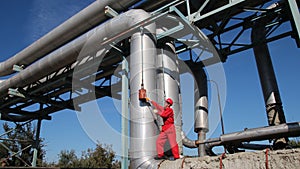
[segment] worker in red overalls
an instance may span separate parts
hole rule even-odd
[[[174,159],[176,160],[176,159],[180,158],[179,154],[179,150],[178,145],[176,141],[176,134],[174,122],[174,113],[172,108],[171,107],[173,103],[172,99],[169,98],[165,100],[165,106],[163,107],[155,102],[156,101],[152,101],[148,98],[146,98],[146,101],[150,102],[158,111],[155,112],[163,118],[164,125],[163,123],[162,129],[157,139],[156,143],[157,155],[156,159],[163,159],[164,157],[164,145],[168,139],[169,141]]]

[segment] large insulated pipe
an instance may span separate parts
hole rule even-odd
[[[252,28],[251,37],[252,42],[254,45],[253,49],[254,51],[257,67],[259,74],[262,89],[265,102],[268,121],[269,125],[278,125],[286,122],[279,91],[276,78],[273,67],[269,51],[266,40],[267,30],[266,25],[275,18],[272,17],[266,17],[268,18],[263,18],[257,21]],[[274,144],[286,145],[287,141],[285,138],[275,140]]]
[[[227,145],[239,145],[240,143],[253,141],[257,141],[280,138],[285,137],[296,137],[300,136],[300,122],[292,122],[294,123],[289,123],[281,124],[274,126],[270,126],[262,127],[258,128],[248,129],[244,131],[237,132],[225,134],[220,136],[219,138],[211,139],[210,139],[203,143],[204,144],[208,145],[210,149],[214,147],[214,146]]]
[[[130,106],[130,147],[129,151],[130,163],[131,168],[135,169],[138,168],[157,168],[158,163],[159,162],[153,159],[156,155],[156,142],[157,136],[159,132],[159,127],[155,121],[155,116],[151,110],[148,103],[142,102],[138,99],[138,92],[141,87],[142,82],[144,85],[144,87],[147,91],[147,96],[154,96],[156,91],[156,78],[157,74],[156,67],[156,60],[157,56],[156,49],[156,42],[155,38],[156,26],[155,24],[150,24],[149,26],[142,28],[140,32],[134,33],[131,38],[130,51],[130,98],[131,105]],[[140,18],[146,18],[150,16],[149,14],[145,13],[139,13],[137,16]]]
[[[195,105],[194,126],[194,131],[199,134],[198,135],[198,141],[202,141],[206,140],[206,134],[209,130],[208,125],[208,98],[207,81],[207,77],[205,72],[203,68],[201,67],[192,67],[192,69],[195,81],[194,98]],[[201,156],[205,156],[206,154],[204,145],[199,145],[198,150],[198,155]]]
[[[178,58],[175,52],[175,48],[174,44],[170,41],[159,45],[158,50],[158,57],[157,64],[158,68],[157,83],[157,88],[159,92],[159,99],[161,104],[164,104],[164,100],[167,98],[171,98],[173,101],[172,109],[174,110],[174,122],[176,133],[176,140],[178,144],[180,154],[183,154],[181,137],[182,125],[182,120],[181,99],[179,69],[179,63]]]
[[[85,56],[87,56],[91,51],[80,51],[88,40],[89,43],[94,45],[91,50],[97,51],[105,47],[101,45],[101,41],[102,42],[124,32],[131,27],[146,18],[139,17],[140,13],[145,13],[141,10],[131,10],[121,15],[120,15],[97,27],[80,37],[68,44],[44,57],[28,67],[14,76],[2,82],[0,86],[0,97],[6,97],[9,88],[16,88],[23,87],[36,81],[54,72],[59,70],[64,67],[76,61],[79,54]],[[126,38],[131,36],[126,34],[121,34]]]
[[[109,6],[114,9],[118,11],[125,11],[131,6],[140,1],[138,0],[97,0],[87,7],[63,23],[41,38],[23,50],[12,57],[5,61],[0,63],[0,76],[4,76],[13,73],[13,65],[24,65],[25,67],[31,64],[40,58],[44,56],[84,33],[108,19],[110,18],[106,16],[104,11],[106,6]]]
[[[130,111],[131,122],[130,126],[131,130],[130,156],[131,162],[130,166],[133,168],[157,168],[158,162],[153,158],[156,154],[156,149],[155,145],[158,128],[153,121],[153,117],[148,106],[139,102],[137,92],[140,87],[142,73],[145,78],[144,86],[150,92],[154,92],[156,88],[156,80],[152,80],[156,78],[156,57],[155,38],[151,34],[155,32],[155,26],[151,25],[146,27],[143,31],[143,35],[140,33],[136,33],[132,36],[131,41],[130,77],[131,101]],[[23,87],[45,76],[52,72],[60,69],[60,68],[76,61],[78,52],[83,46],[87,39],[89,39],[92,34],[87,34],[81,38],[40,60],[11,78],[1,83],[0,90],[0,97],[4,96],[10,87]],[[101,43],[104,39],[107,40],[121,33],[123,33],[132,26],[150,17],[149,14],[142,10],[131,10],[116,17],[93,30],[95,34],[89,43],[95,45],[93,50],[98,50],[102,47]],[[143,62],[148,64],[142,64],[141,57],[141,51],[143,49]],[[126,38],[130,35],[125,34],[121,34],[125,36],[120,38]],[[96,45],[100,43],[100,47]]]

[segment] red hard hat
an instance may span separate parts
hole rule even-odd
[[[173,100],[171,98],[167,98],[166,101],[167,102],[172,106],[173,104]]]

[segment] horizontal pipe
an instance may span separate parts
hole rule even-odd
[[[271,148],[271,146],[269,145],[253,144],[245,143],[241,143],[239,146],[238,144],[238,148],[248,149],[253,150],[263,150],[267,148]]]
[[[198,147],[195,140],[191,140],[187,137],[183,131],[181,131],[181,134],[182,142],[185,147],[192,148],[198,148]]]
[[[263,127],[261,128],[248,129],[244,131],[227,134],[221,136],[220,138],[221,142],[225,144],[227,143],[240,142],[257,141],[270,139],[274,138],[289,137],[299,136],[300,134],[300,122],[296,122],[294,123],[290,123],[282,124],[274,126]]]
[[[0,63],[0,76],[5,76],[13,73],[13,65],[24,65],[25,67],[29,65],[48,54],[54,50],[69,42],[79,36],[103,22],[110,17],[106,16],[104,10],[107,5],[118,11],[125,11],[131,6],[140,0],[97,0],[87,7],[63,23],[29,46],[23,50],[12,57],[5,61]]]
[[[211,150],[212,148],[216,146],[227,145],[235,145],[247,148],[253,148],[257,149],[259,147],[257,146],[247,144],[243,144],[243,142],[258,141],[266,140],[285,137],[295,137],[300,136],[300,122],[295,122],[293,123],[287,123],[274,126],[261,127],[261,128],[248,129],[244,131],[231,133],[223,135],[222,135],[218,138],[209,139],[203,142],[201,142],[197,141],[196,144],[205,144],[207,149],[207,150]]]
[[[87,7],[51,31],[32,44],[21,51],[4,62],[0,62],[0,76],[5,76],[14,73],[13,69],[13,65],[23,65],[26,67],[41,58],[78,37],[83,34],[89,30],[106,21],[110,19],[105,13],[105,7],[109,6],[113,9],[119,12],[123,12],[127,10],[135,4],[136,4],[141,0],[97,0]],[[170,0],[161,0],[157,2],[148,0],[150,4],[154,4],[158,8]],[[148,10],[152,10],[149,5],[142,8],[148,11]],[[140,6],[136,6],[136,8]]]
[[[134,16],[138,16],[143,15],[144,11],[142,10],[131,10],[118,16],[94,29],[70,43],[55,51],[31,65],[14,76],[2,82],[0,88],[0,97],[5,97],[9,88],[16,88],[23,87],[37,81],[50,74],[74,62],[78,59],[79,55],[84,57],[90,54],[94,51],[99,50],[101,57],[106,53],[105,46],[100,43],[103,41],[114,37],[119,34],[124,32],[136,24],[142,21],[143,19],[131,17]],[[130,37],[130,35],[126,34],[122,34],[123,36],[119,39]],[[84,46],[90,48],[81,51]],[[89,40],[87,45],[87,40]]]

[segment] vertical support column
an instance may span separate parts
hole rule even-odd
[[[34,150],[33,154],[32,167],[36,167],[37,157],[38,153],[39,141],[40,135],[41,121],[43,120],[39,119],[38,118],[37,129],[35,137],[35,140],[33,144],[33,152]],[[42,108],[42,103],[41,106]]]
[[[208,102],[207,81],[207,77],[205,72],[203,68],[201,67],[196,69],[194,65],[193,67],[193,74],[195,79],[194,92],[195,112],[195,118],[194,116],[195,121],[194,126],[194,131],[199,134],[198,135],[198,140],[201,142],[206,140],[206,134],[208,131]],[[205,145],[201,144],[198,148],[198,155],[201,157],[206,155],[205,149]]]
[[[253,44],[256,44],[253,48],[254,52],[262,89],[265,102],[267,115],[268,119],[268,122],[270,126],[274,125],[278,125],[286,122],[279,91],[276,78],[273,67],[268,47],[266,41],[266,30],[265,25],[267,24],[267,20],[261,20],[263,21],[258,21],[258,23],[254,25],[251,36]],[[283,148],[287,142],[286,138],[275,139],[274,143],[274,148]]]
[[[122,105],[122,129],[121,127],[122,133],[122,159],[121,168],[124,169],[128,169],[128,118],[128,108],[129,110],[128,103],[129,96],[128,91],[129,93],[128,86],[128,63],[126,59],[124,57],[122,64]]]

